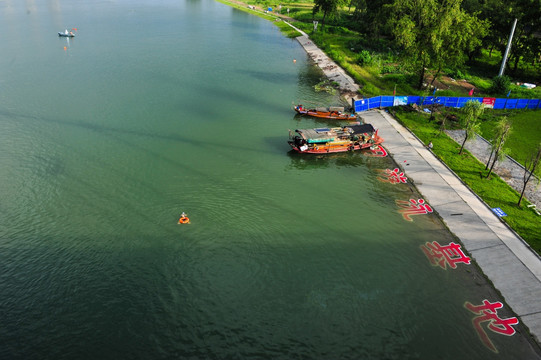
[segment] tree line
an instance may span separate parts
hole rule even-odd
[[[419,87],[421,89],[426,69],[435,71],[434,79],[446,68],[459,68],[468,60],[472,61],[481,54],[481,49],[487,49],[491,54],[494,49],[504,53],[513,22],[518,19],[511,49],[508,58],[507,69],[516,70],[521,62],[536,65],[541,62],[541,0],[314,0],[313,15],[321,14],[321,24],[323,29],[326,22],[333,21],[337,24],[343,24],[372,38],[392,38],[397,46],[406,65],[419,74]],[[350,14],[347,18],[339,17],[344,8]]]

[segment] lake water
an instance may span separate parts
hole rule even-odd
[[[22,1],[0,0],[0,347],[1,359],[495,359],[537,359],[538,350],[519,323],[513,337],[486,330],[498,354],[487,348],[471,324],[475,315],[464,308],[465,301],[478,305],[484,300],[504,301],[474,265],[458,264],[456,269],[433,267],[419,246],[435,240],[444,245],[454,241],[435,213],[415,216],[413,222],[404,221],[395,201],[420,198],[412,185],[380,182],[384,170],[397,167],[391,159],[360,152],[317,157],[292,154],[287,143],[288,129],[330,126],[336,124],[293,116],[292,103],[339,104],[339,97],[313,90],[323,78],[296,40],[285,38],[272,23],[210,0]],[[76,28],[76,38],[59,38],[56,32]],[[189,225],[176,224],[182,210],[192,218]],[[502,319],[514,316],[506,305],[497,313]]]

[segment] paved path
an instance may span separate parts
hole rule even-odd
[[[452,233],[456,235],[484,272],[503,296],[508,304],[530,330],[539,343],[541,338],[541,258],[519,237],[504,224],[491,210],[487,205],[468,189],[455,174],[443,164],[412,134],[385,111],[368,111],[360,114],[364,121],[379,129],[379,134],[385,139],[384,146],[398,164],[405,164],[403,168],[409,180],[413,182],[424,198],[439,215]]]

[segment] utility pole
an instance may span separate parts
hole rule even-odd
[[[512,40],[514,33],[515,29],[518,19],[515,19],[513,24],[511,32],[509,37],[508,42],[502,62],[498,76],[501,77],[503,74],[509,51],[511,47]]]

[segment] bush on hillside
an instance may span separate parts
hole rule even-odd
[[[359,65],[364,66],[371,65],[373,61],[373,59],[369,51],[365,50],[362,50],[357,56],[356,61]]]
[[[502,75],[504,76],[497,76],[493,78],[492,85],[489,91],[493,94],[501,95],[505,95],[509,92],[511,84],[510,78],[508,76]]]

